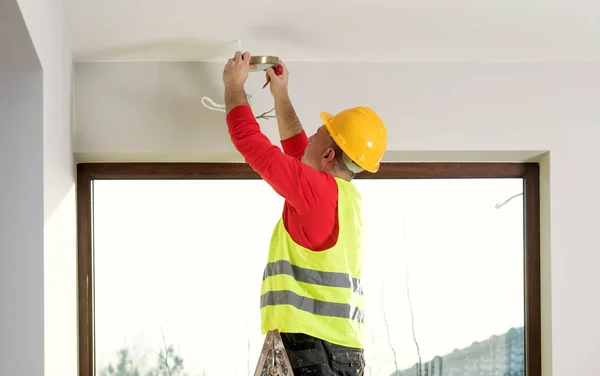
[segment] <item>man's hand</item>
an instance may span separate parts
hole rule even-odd
[[[250,60],[251,56],[249,52],[242,53],[238,51],[233,59],[229,59],[224,69],[223,74],[223,80],[225,87],[229,86],[242,87],[245,83],[248,77],[249,69],[255,69],[256,65],[250,64]]]
[[[266,71],[266,75],[269,82],[271,92],[274,98],[279,98],[287,96],[288,92],[288,82],[289,72],[286,67],[284,63],[280,60],[279,64],[281,65],[282,69],[281,75],[277,75],[272,67],[269,67]]]

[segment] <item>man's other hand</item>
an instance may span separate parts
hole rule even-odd
[[[244,52],[243,55],[240,51],[236,52],[236,53],[234,58],[228,60],[228,61],[224,68],[223,75],[223,81],[225,86],[231,85],[241,87],[245,84],[246,80],[247,80],[250,69],[254,69],[257,67],[253,64],[250,64],[250,60],[251,56],[249,52]]]
[[[281,65],[282,69],[281,75],[277,75],[273,67],[269,67],[266,71],[267,79],[270,83],[270,90],[272,94],[275,98],[283,96],[287,96],[288,92],[288,82],[289,72],[287,68],[284,63],[280,60],[279,64]]]

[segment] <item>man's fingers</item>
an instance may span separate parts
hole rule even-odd
[[[286,66],[282,60],[279,60],[279,65],[280,65],[282,70],[282,74],[286,74],[289,73],[289,72]]]
[[[274,69],[271,67],[269,67],[266,71],[267,79],[272,79],[277,76],[276,75]]]
[[[242,57],[242,53],[240,51],[236,51],[235,55],[234,60],[237,62],[241,61]]]
[[[242,56],[242,60],[247,61],[249,62],[251,57],[251,54],[247,51],[245,52],[244,52]]]

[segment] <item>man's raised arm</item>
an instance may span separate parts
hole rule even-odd
[[[282,69],[281,74],[277,75],[273,68],[268,68],[266,73],[270,86],[270,90],[273,96],[274,100],[281,143],[285,153],[299,159],[301,158],[308,143],[308,139],[289,97],[288,88],[289,71],[283,62],[279,61]]]

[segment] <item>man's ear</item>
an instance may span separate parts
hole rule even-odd
[[[326,148],[323,154],[323,162],[332,162],[335,158],[335,150],[332,148]]]

